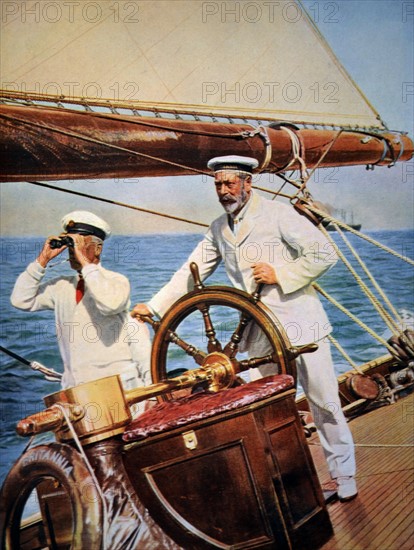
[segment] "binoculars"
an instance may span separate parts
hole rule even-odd
[[[74,244],[73,240],[70,236],[63,236],[63,237],[56,239],[52,239],[49,241],[49,245],[51,249],[56,249],[61,248],[66,245],[66,246],[73,247]]]

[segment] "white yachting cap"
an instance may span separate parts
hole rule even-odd
[[[214,171],[230,170],[237,171],[241,171],[246,172],[251,174],[254,169],[258,167],[259,163],[255,158],[233,155],[225,156],[212,158],[207,164],[208,168]]]
[[[63,217],[61,222],[64,230],[68,233],[75,233],[83,235],[92,235],[96,236],[102,240],[109,238],[111,231],[110,226],[102,219],[93,213],[86,211],[73,211]]]

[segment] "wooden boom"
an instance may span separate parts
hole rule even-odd
[[[207,172],[206,161],[215,156],[234,154],[252,156],[259,160],[259,171],[281,172],[302,167],[297,157],[304,159],[307,168],[358,165],[387,165],[411,159],[414,149],[412,140],[404,134],[383,131],[299,129],[288,123],[256,128],[248,124],[192,121],[177,119],[112,114],[64,109],[57,107],[14,105],[2,104],[0,110],[0,181],[25,181],[33,179],[52,180],[71,179],[190,175]]]

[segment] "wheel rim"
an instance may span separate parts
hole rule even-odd
[[[262,303],[243,291],[231,288],[213,286],[191,292],[180,299],[168,310],[158,325],[153,343],[151,359],[151,368],[153,381],[157,382],[178,374],[177,369],[172,372],[168,354],[171,349],[178,349],[182,356],[189,355],[192,359],[193,365],[188,368],[186,364],[180,371],[185,371],[202,364],[212,352],[222,352],[229,357],[234,352],[232,359],[236,365],[240,363],[238,359],[240,341],[247,330],[251,329],[253,322],[263,332],[268,342],[271,353],[276,360],[278,373],[283,374],[289,374],[296,378],[295,362],[288,350],[291,345],[281,325],[269,309]],[[229,331],[230,336],[224,338],[222,343],[218,334],[216,318],[217,312],[213,309],[218,307],[227,308],[238,318],[235,329]],[[197,317],[199,337],[201,327],[204,338],[202,348],[182,338],[177,329],[193,314]],[[245,326],[240,327],[242,318],[248,318],[248,322],[244,321]],[[188,346],[188,350],[183,352],[183,343]],[[171,399],[171,393],[164,398]],[[180,341],[177,345],[177,337]],[[218,341],[220,345],[214,344]],[[236,343],[232,342],[235,338]]]

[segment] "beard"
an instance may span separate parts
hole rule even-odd
[[[232,195],[228,194],[223,196],[220,200],[220,202],[227,214],[232,214],[241,210],[244,205],[247,201],[247,194],[243,187],[240,194],[236,197]]]

